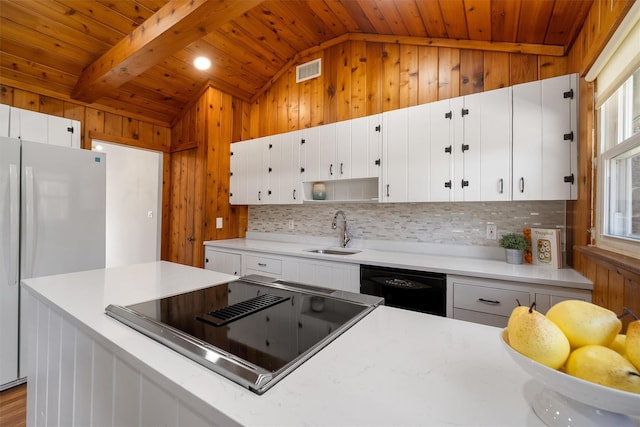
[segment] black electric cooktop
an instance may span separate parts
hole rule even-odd
[[[212,370],[259,394],[264,392],[383,302],[383,298],[293,283],[252,275],[221,285],[125,307],[110,304],[105,310],[108,315]]]

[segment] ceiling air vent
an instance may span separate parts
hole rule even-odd
[[[296,67],[296,83],[304,81],[317,77],[321,75],[321,58],[317,59],[300,65]]]

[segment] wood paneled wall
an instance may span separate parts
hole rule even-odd
[[[295,83],[295,66],[288,70],[254,103],[243,107],[242,139],[253,138],[360,117],[406,107],[560,75],[567,73],[567,58],[527,54],[474,50],[355,40],[347,40],[302,59],[301,63],[318,58],[322,60],[322,76],[300,83]]]
[[[171,145],[171,132],[170,128],[133,118],[93,108],[80,104],[8,86],[3,84],[0,88],[0,103],[15,107],[80,121],[82,125],[82,148],[91,149],[91,139],[94,138],[135,147],[149,149],[163,152],[163,193],[161,251],[162,260],[167,258],[169,244],[169,193],[170,159],[167,154]]]
[[[579,138],[580,142],[578,155],[580,183],[578,199],[567,203],[567,236],[571,236],[566,245],[574,250],[567,252],[575,269],[594,282],[593,302],[619,313],[626,306],[640,316],[640,257],[632,258],[589,246],[592,242],[591,230],[595,225],[595,216],[596,172],[593,167],[597,152],[597,141],[593,140],[598,135],[594,95],[595,83],[581,79],[580,84]],[[595,0],[586,21],[569,53],[568,67],[570,72],[577,72],[583,75],[588,71],[634,2],[634,0]],[[625,326],[629,321],[628,317],[624,319]]]
[[[245,237],[248,215],[246,206],[230,206],[229,200],[230,146],[234,134],[233,123],[241,123],[232,119],[236,113],[232,97],[208,86],[199,98],[172,127],[171,184],[171,197],[170,246],[168,260],[184,264],[203,267],[204,263],[204,241],[239,237]],[[216,229],[216,218],[222,218],[224,228]]]
[[[629,309],[638,316],[640,316],[640,261],[637,259],[612,253],[608,251],[592,247],[578,246],[576,250],[576,257],[575,268],[583,275],[593,281],[595,285],[593,290],[592,299],[594,303],[607,308],[618,314],[622,314],[625,307]],[[623,319],[624,331],[629,322],[634,319],[630,316],[625,316]]]

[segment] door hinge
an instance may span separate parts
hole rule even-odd
[[[574,174],[569,175],[571,176],[565,176],[564,178],[564,182],[567,183],[574,184],[575,179],[574,178]]]
[[[375,131],[380,132],[381,132],[381,125],[377,125],[375,128]]]
[[[268,149],[272,149],[273,145],[271,144],[269,144]]]
[[[376,161],[375,159],[375,165],[380,166],[381,164],[381,159],[377,159]]]
[[[233,176],[233,172],[230,172],[230,176]]]
[[[469,182],[470,181],[462,179],[461,186],[462,188],[467,187],[469,186]]]
[[[566,99],[573,99],[574,97],[574,93],[573,89],[570,89],[570,90],[563,93],[563,97]]]
[[[68,126],[67,131],[73,134],[74,133],[74,129],[73,127],[69,127]]]
[[[300,168],[300,173],[304,173],[305,172],[305,168],[303,167]]]
[[[572,131],[569,133],[565,133],[563,137],[565,141],[573,141],[574,139],[574,132]]]
[[[301,139],[300,143],[303,144],[305,144],[306,140],[304,139],[305,138]]]
[[[452,187],[452,182],[451,180],[444,182],[444,187],[447,188],[451,189]]]
[[[445,113],[445,118],[452,119],[452,112],[450,111],[447,113]]]
[[[461,152],[464,152],[468,150],[469,150],[469,145],[467,144],[462,144],[461,150],[463,151]]]
[[[469,114],[469,109],[467,109],[463,108],[461,114],[464,118],[464,116]]]
[[[270,173],[272,172],[272,168],[270,166],[268,169],[269,174]]]
[[[230,152],[230,156],[233,156],[235,154],[232,152]]]
[[[451,154],[452,152],[452,147],[450,144],[449,146],[444,148],[445,153],[447,153]]]

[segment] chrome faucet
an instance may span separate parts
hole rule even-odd
[[[349,232],[346,215],[343,210],[338,210],[335,214],[333,218],[332,225],[333,230],[337,229],[337,225],[338,215],[342,215],[344,225],[343,232],[341,236],[340,243],[341,247],[346,248],[351,239]]]

